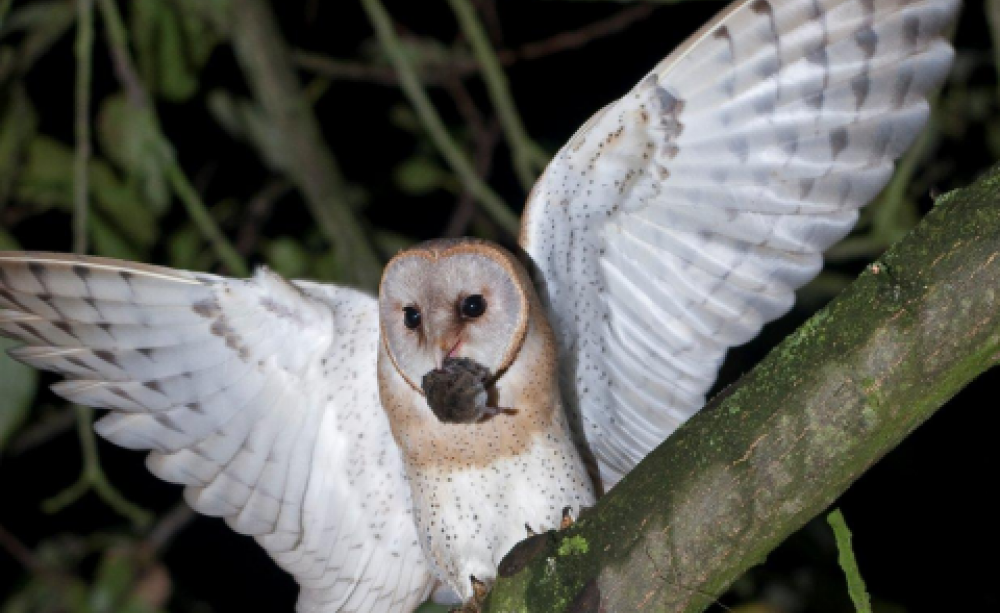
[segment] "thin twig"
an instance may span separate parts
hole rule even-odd
[[[79,581],[75,576],[65,570],[54,565],[41,558],[12,533],[0,524],[0,551],[5,551],[13,559],[27,570],[35,577],[40,577],[49,581],[55,589],[68,590],[73,583]]]
[[[212,247],[218,259],[231,273],[246,277],[250,272],[245,262],[220,229],[174,155],[172,145],[162,132],[155,110],[136,70],[128,48],[127,33],[120,14],[114,0],[98,0],[115,71],[129,101],[140,112],[148,113],[150,121],[154,128],[155,147],[160,155],[165,174],[172,191],[182,203],[198,230]]]
[[[470,192],[464,189],[457,202],[453,213],[445,229],[443,236],[447,238],[455,238],[467,234],[467,230],[475,215],[476,211],[474,198]],[[482,137],[476,140],[475,164],[478,175],[485,178],[489,173],[496,147],[499,141],[500,129],[499,122],[494,119],[486,129]]]
[[[189,216],[204,237],[209,241],[222,264],[232,273],[241,277],[249,277],[249,267],[232,244],[225,236],[204,204],[200,196],[173,155],[171,150],[167,150],[168,157],[164,160],[165,172],[166,177],[174,193],[183,204]]]
[[[496,51],[497,59],[502,66],[509,67],[521,61],[537,60],[558,53],[582,47],[598,39],[616,34],[651,15],[654,10],[653,6],[643,4],[618,11],[610,17],[577,29],[559,33],[551,37],[525,44],[515,49],[503,49]],[[340,80],[361,81],[379,85],[396,86],[400,85],[400,79],[394,68],[362,62],[338,59],[303,50],[294,50],[291,57],[298,68]],[[458,57],[444,64],[437,62],[412,65],[421,80],[426,86],[442,86],[455,77],[464,78],[478,74],[480,67],[474,58]]]
[[[75,135],[74,178],[73,251],[78,254],[85,254],[87,250],[87,230],[89,185],[88,166],[91,154],[90,117],[90,92],[92,68],[93,28],[93,0],[77,0],[77,33],[75,49],[76,59],[75,92]]]
[[[2,525],[0,525],[0,547],[12,558],[28,570],[35,574],[39,574],[43,572],[44,566],[31,550],[11,533]]]
[[[473,139],[477,141],[483,138],[488,128],[485,118],[475,102],[467,86],[459,79],[451,79],[444,87],[451,97],[463,121],[469,128],[473,135]]]
[[[19,455],[47,442],[70,429],[75,424],[75,415],[73,410],[60,410],[44,417],[39,421],[22,429],[9,447],[9,455]]]
[[[77,0],[76,76],[75,95],[75,131],[74,180],[73,251],[78,254],[85,254],[87,250],[87,222],[89,201],[88,166],[91,154],[90,137],[90,95],[93,37],[93,0]],[[148,520],[149,514],[132,504],[111,486],[101,468],[97,454],[97,442],[92,427],[90,410],[80,407],[75,408],[78,435],[84,459],[84,466],[77,481],[44,504],[47,509],[54,512],[74,502],[92,488],[103,501],[139,526]]]
[[[235,0],[231,3],[233,49],[248,83],[273,130],[276,139],[274,145],[279,152],[283,170],[302,193],[304,202],[317,223],[318,227],[334,248],[339,279],[372,290],[381,276],[382,262],[368,238],[368,233],[353,209],[349,186],[331,149],[324,139],[319,123],[309,103],[303,94],[301,84],[290,59],[287,45],[279,29],[270,6],[262,0]]]
[[[833,530],[839,553],[839,563],[846,576],[849,594],[858,613],[871,613],[872,609],[869,596],[866,589],[865,583],[860,573],[854,554],[851,542],[851,533],[839,508],[827,515],[827,520]]]
[[[251,199],[246,208],[246,214],[237,234],[236,247],[242,255],[247,256],[254,252],[259,241],[261,228],[270,216],[276,202],[288,193],[291,189],[291,185],[283,179],[272,179]]]
[[[597,39],[607,37],[621,32],[638,22],[647,19],[655,10],[654,5],[642,4],[637,6],[619,11],[606,19],[601,20],[578,29],[560,33],[544,40],[526,44],[520,47],[516,53],[516,61],[522,61],[534,60],[556,53],[580,48],[587,45]]]
[[[386,86],[399,86],[399,79],[392,67],[375,65],[358,61],[344,60],[305,50],[297,49],[291,51],[291,57],[296,67],[302,70],[340,80],[357,81]],[[446,80],[447,75],[445,70],[424,65],[420,71],[423,79],[429,84],[440,84]],[[457,62],[451,65],[456,73],[464,76],[475,73],[477,69],[474,62],[465,61],[461,65]]]
[[[131,102],[134,107],[142,109],[151,108],[151,103],[136,69],[130,54],[127,33],[117,7],[113,1],[99,0],[107,41],[112,59],[113,68],[119,82],[125,90],[127,99]]]
[[[474,162],[476,173],[482,180],[486,181],[492,162],[494,152],[499,140],[500,126],[496,116],[487,122],[476,105],[465,83],[458,78],[454,78],[446,86],[464,123],[470,128],[475,149]],[[465,235],[476,211],[474,196],[467,190],[463,189],[457,201],[452,214],[442,236],[451,238]]]
[[[396,35],[391,18],[379,0],[362,0],[363,5],[385,51],[399,75],[402,89],[416,111],[419,118],[438,150],[464,186],[482,205],[490,216],[509,234],[516,236],[520,222],[503,200],[478,177],[472,165],[448,132],[407,58]]]
[[[182,501],[178,503],[163,515],[150,530],[146,539],[147,543],[156,555],[161,555],[179,533],[185,529],[197,516],[188,504]]]
[[[497,7],[495,0],[472,0],[475,9],[483,15],[483,21],[489,36],[491,43],[495,46],[500,46],[503,41],[503,30]]]
[[[462,31],[469,43],[482,70],[482,74],[491,102],[496,110],[510,148],[516,174],[524,190],[530,190],[538,175],[548,161],[547,157],[529,137],[524,126],[510,90],[506,75],[472,5],[466,0],[448,0]]]
[[[42,503],[42,508],[46,513],[54,514],[75,502],[92,488],[100,499],[119,514],[128,519],[139,529],[151,524],[152,514],[127,499],[111,485],[100,465],[96,439],[92,425],[92,410],[81,406],[75,406],[77,427],[84,463],[80,476],[74,484]]]

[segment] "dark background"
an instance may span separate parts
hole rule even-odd
[[[41,388],[26,418],[0,451],[0,606],[2,611],[123,610],[227,611],[292,609],[297,588],[250,539],[231,533],[220,520],[186,517],[177,487],[161,483],[146,472],[140,455],[100,442],[101,465],[112,483],[132,501],[157,514],[156,533],[134,527],[91,493],[56,514],[43,513],[40,503],[75,481],[80,469],[80,449],[68,407]],[[863,477],[837,502],[853,532],[855,552],[878,612],[999,611],[1000,540],[992,498],[996,472],[999,374],[992,371],[964,391]],[[624,93],[672,48],[724,5],[716,1],[688,1],[642,13],[641,3],[484,0],[476,3],[499,48],[510,49],[631,13],[632,24],[617,34],[584,36],[580,46],[513,63],[506,71],[528,133],[550,155],[596,110]],[[249,100],[250,92],[225,35],[202,61],[191,61],[196,87],[179,95],[146,73],[163,129],[180,162],[227,235],[246,238],[240,249],[247,259],[295,276],[336,279],[325,243],[296,190],[263,162],[259,148],[233,136],[209,109],[213,91]],[[302,82],[319,95],[313,109],[350,185],[353,199],[383,257],[406,244],[442,235],[462,198],[397,87],[341,75],[334,79],[303,69]],[[0,216],[3,247],[70,251],[71,227],[64,166],[43,172],[30,152],[32,139],[49,138],[71,152],[73,137],[73,27],[69,27],[36,62],[20,71],[8,70],[11,57],[25,56],[30,32],[12,28],[18,11],[65,8],[73,3],[16,1],[0,35],[0,100],[7,114],[0,140],[18,125],[9,119],[15,96],[24,95],[37,122],[14,156],[3,158]],[[959,53],[956,70],[936,109],[933,142],[921,152],[897,218],[888,233],[902,234],[932,203],[929,193],[966,185],[997,158],[997,70],[989,23],[979,2],[968,2],[955,38]],[[741,611],[851,611],[831,532],[822,516],[807,525],[740,581],[722,602]],[[94,251],[171,265],[224,272],[175,199],[155,195],[154,180],[128,165],[109,163],[113,174],[133,193],[140,221],[155,230],[151,238],[137,238],[127,220],[109,217],[115,240],[95,241]],[[382,75],[388,67],[358,2],[275,1],[282,32],[294,48],[361,63]],[[735,380],[879,254],[884,235],[853,250],[835,253],[828,273],[801,293],[799,306],[750,345],[732,352],[720,383]],[[390,2],[387,6],[418,58],[443,57],[445,66],[464,46],[446,1]],[[468,152],[478,144],[460,100],[467,93],[488,125],[493,113],[480,80],[473,76],[430,90],[440,112]],[[524,199],[501,135],[486,176],[490,184],[517,210]],[[95,127],[104,101],[119,91],[98,17],[93,89]],[[478,214],[465,232],[510,243],[512,239]],[[148,0],[162,8],[161,20],[174,19],[187,3]],[[137,29],[134,2],[121,2],[128,26]],[[97,159],[116,157],[98,133]],[[182,45],[171,52],[183,55],[193,34],[180,26]]]

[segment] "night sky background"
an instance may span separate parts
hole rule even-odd
[[[0,611],[291,611],[297,587],[250,539],[233,533],[220,520],[189,516],[180,503],[180,488],[160,482],[146,471],[142,455],[99,442],[100,462],[109,479],[129,500],[155,514],[153,528],[137,528],[91,493],[53,515],[42,511],[42,502],[71,484],[81,471],[80,448],[70,409],[45,387],[56,378],[43,375],[31,402],[24,403],[0,386],[0,413],[24,415],[18,426],[0,426]],[[876,607],[880,612],[1000,611],[1000,532],[992,499],[997,473],[1000,372],[982,376],[854,484],[838,502],[853,533],[855,553]],[[349,196],[381,258],[403,246],[442,235],[450,228],[511,244],[513,238],[476,211],[467,225],[454,216],[470,203],[424,134],[392,76],[359,2],[294,0],[272,3],[283,34],[299,59],[300,75],[328,143],[350,185]],[[250,264],[265,263],[290,276],[337,280],[341,274],[296,187],[265,161],[261,146],[228,127],[220,100],[249,100],[252,96],[226,33],[200,29],[189,0],[147,0],[153,8],[136,9],[136,1],[118,3],[134,41],[142,78],[177,159],[226,235]],[[475,3],[497,49],[522,50],[506,68],[512,91],[529,136],[551,156],[594,111],[623,94],[676,45],[725,5],[711,0],[656,4],[541,0],[481,0]],[[69,252],[72,247],[67,164],[58,161],[73,148],[74,25],[55,26],[74,12],[74,2],[14,0],[0,32],[0,247]],[[931,194],[967,185],[1000,154],[1000,125],[996,57],[984,3],[968,1],[955,35],[959,61],[937,105],[931,142],[918,155],[901,214],[889,232],[901,236],[932,203]],[[115,150],[116,109],[107,102],[120,92],[98,13],[92,90],[96,156],[128,197],[128,211],[98,210],[110,228],[91,251],[173,266],[227,273],[163,183],[163,169],[122,162]],[[745,612],[852,611],[831,531],[822,516],[808,524],[735,585],[722,602]],[[488,182],[518,212],[525,198],[481,80],[473,73],[431,86],[432,100],[467,153],[473,151]],[[797,309],[728,358],[719,384],[731,383],[877,257],[884,244],[834,252],[828,272],[802,292]],[[386,3],[415,59],[444,74],[470,57],[446,1]],[[317,70],[308,53],[341,60],[331,75]]]

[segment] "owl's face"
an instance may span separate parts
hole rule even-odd
[[[415,390],[422,393],[420,384],[424,375],[440,366],[446,357],[463,357],[471,359],[499,374],[510,365],[523,342],[527,328],[529,305],[526,273],[512,255],[497,246],[478,241],[464,239],[431,241],[400,253],[386,265],[380,286],[379,303],[382,340],[396,369]]]

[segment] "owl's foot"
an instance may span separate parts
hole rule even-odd
[[[477,579],[474,575],[470,575],[470,580],[472,584],[474,595],[472,599],[482,604],[489,592],[488,586],[483,582]]]
[[[473,575],[469,576],[473,592],[473,595],[471,599],[463,604],[460,608],[452,609],[452,613],[479,613],[486,598],[489,592],[489,588],[486,583],[482,582]]]
[[[572,515],[570,506],[565,506],[562,511],[562,517],[560,525],[560,530],[564,530],[568,528],[574,524],[575,520]]]
[[[537,533],[529,524],[525,523],[525,528],[527,536],[528,537],[536,536],[538,534]]]

